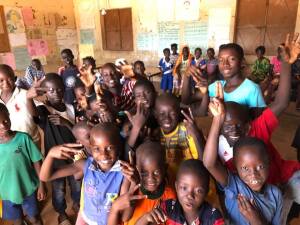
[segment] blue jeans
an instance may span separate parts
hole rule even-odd
[[[51,182],[52,186],[52,204],[54,208],[57,213],[61,214],[65,213],[65,211],[67,207],[65,198],[66,192],[66,180],[68,180],[69,185],[71,192],[71,197],[73,201],[73,204],[77,204],[79,206],[80,201],[81,181],[82,180],[79,181],[75,180],[74,176],[68,176],[70,177],[56,179]]]

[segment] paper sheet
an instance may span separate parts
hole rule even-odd
[[[62,45],[60,46],[67,45],[76,45],[78,42],[77,35],[77,31],[74,29],[67,29],[59,28],[61,29],[57,29],[56,33],[57,41],[58,45]]]
[[[175,17],[177,21],[184,20],[182,21],[186,20],[190,21],[193,20],[197,20],[199,19],[200,5],[200,1],[198,0],[176,0],[175,11],[176,11],[175,16]]]
[[[22,14],[24,22],[26,26],[32,26],[34,25],[34,21],[32,9],[31,7],[23,7],[21,11],[22,11]]]
[[[15,57],[16,69],[18,70],[22,70],[26,69],[29,64],[30,66],[31,61],[31,57],[29,55],[26,47],[16,47],[12,49],[13,53]]]
[[[30,56],[44,55],[48,55],[49,51],[48,48],[47,41],[46,41],[42,39],[31,39],[33,40],[28,40],[27,45],[28,51]]]
[[[80,32],[80,44],[95,44],[94,30],[92,29],[81,29]]]
[[[12,7],[6,7],[4,8],[5,10],[6,26],[7,26],[8,33],[23,33],[25,32],[25,28],[20,8]]]
[[[9,33],[9,41],[11,46],[14,47],[18,46],[22,46],[26,45],[27,40],[26,38],[26,34],[24,33]]]
[[[15,58],[13,54],[14,53],[0,53],[0,63],[9,65],[14,71],[16,68]]]

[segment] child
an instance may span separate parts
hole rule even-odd
[[[198,47],[198,48],[195,49],[194,54],[195,58],[194,59],[194,64],[197,68],[204,69],[206,67],[205,64],[206,63],[204,58],[202,56],[202,49]]]
[[[41,87],[46,89],[46,100],[45,104],[40,105],[37,107],[38,115],[36,121],[44,133],[44,145],[46,156],[51,148],[57,145],[75,142],[75,139],[71,131],[75,118],[73,106],[63,103],[64,89],[64,85],[62,77],[54,73],[50,73],[46,74],[45,78],[41,84]],[[67,215],[65,211],[67,207],[66,202],[64,197],[66,193],[65,191],[66,179],[56,179],[51,182],[52,188],[52,201],[54,209],[59,215],[58,220],[61,224],[64,220],[69,223]],[[71,190],[71,195],[73,202],[73,209],[76,213],[79,207],[80,191],[80,181],[76,181],[73,176],[68,176],[68,180]],[[57,169],[70,163],[72,161],[64,160],[54,160],[54,168]]]
[[[230,224],[246,225],[251,224],[265,224],[280,225],[282,213],[282,198],[280,190],[276,187],[266,183],[269,170],[269,158],[267,153],[266,146],[261,140],[249,137],[240,139],[234,147],[234,163],[237,170],[237,174],[229,172],[217,159],[217,151],[219,131],[222,125],[225,115],[223,107],[215,101],[209,105],[214,117],[211,128],[205,148],[203,159],[204,165],[224,190],[225,194],[225,202]]]
[[[83,145],[84,149],[83,149],[85,156],[87,156],[86,158],[92,155],[92,151],[91,153],[89,138],[90,140],[90,134],[92,127],[87,121],[81,121],[79,122],[73,126],[72,131],[73,134],[76,139],[76,142]]]
[[[193,159],[189,159],[181,163],[179,170],[177,174],[176,187],[177,200],[170,199],[165,201],[157,208],[141,217],[136,224],[140,225],[152,223],[159,224],[192,224],[215,225],[221,225],[225,224],[221,214],[218,209],[213,208],[211,205],[204,200],[209,190],[209,173],[203,165],[201,161]]]
[[[102,225],[107,224],[107,218],[113,201],[121,194],[125,193],[128,189],[128,183],[121,171],[120,162],[118,161],[118,157],[122,152],[122,145],[118,128],[111,123],[104,123],[94,126],[90,133],[90,143],[92,155],[86,159],[79,160],[55,171],[52,170],[53,166],[53,160],[58,159],[73,159],[75,155],[79,152],[83,145],[79,144],[66,144],[53,147],[49,152],[42,166],[40,174],[40,179],[45,181],[54,180],[61,177],[69,176],[83,172],[83,178],[81,194],[81,201],[80,210],[76,224],[91,224]]]
[[[13,131],[14,130],[28,133],[32,138],[35,143],[39,146],[40,144],[40,135],[36,125],[34,122],[33,117],[35,117],[37,113],[34,103],[31,97],[36,93],[36,87],[32,87],[30,91],[26,91],[15,86],[15,77],[14,72],[11,67],[5,64],[0,64],[0,103],[5,104],[10,114],[10,119],[12,122],[11,126]],[[38,81],[40,82],[35,82],[35,86],[43,80]]]
[[[166,167],[165,152],[158,142],[149,142],[144,143],[137,148],[136,153],[136,163],[137,169],[139,173],[141,184],[140,193],[148,198],[144,198],[137,201],[135,205],[136,206],[131,208],[134,209],[132,216],[129,216],[129,220],[124,225],[133,225],[146,213],[151,211],[155,208],[160,206],[161,202],[168,199],[175,199],[176,195],[173,189],[166,184],[165,177]],[[121,197],[119,201],[118,199],[113,205],[110,217],[115,217],[120,213],[120,209],[124,203]]]
[[[174,95],[178,96],[181,95],[181,80],[186,70],[192,63],[193,57],[191,53],[190,55],[190,50],[188,46],[183,46],[182,50],[177,60],[173,70],[173,77],[174,75],[173,82],[173,91]]]
[[[185,118],[184,122],[179,122],[180,111],[180,107],[179,102],[175,96],[167,94],[157,97],[155,104],[155,116],[160,127],[160,141],[162,145],[166,150],[166,160],[168,164],[168,175],[170,180],[170,184],[173,185],[179,164],[183,161],[191,158],[198,159],[202,159],[202,152],[204,145],[204,139],[201,131],[199,131],[195,124],[193,117],[190,110],[188,114],[182,110],[181,112]]]
[[[34,59],[31,61],[31,65],[26,68],[25,75],[23,78],[18,78],[16,82],[16,86],[27,90],[33,85],[34,81],[34,80],[38,80],[42,79],[45,75],[45,73],[43,69],[43,67],[39,59]]]
[[[205,68],[208,76],[208,80],[209,84],[213,83],[216,79],[217,81],[218,69],[218,61],[215,57],[215,52],[213,48],[208,48],[207,51],[207,57],[208,57],[205,61]]]
[[[271,64],[273,67],[273,74],[275,77],[280,75],[281,67],[281,61],[283,60],[282,58],[284,43],[282,43],[277,49],[277,56],[273,56],[271,60]]]
[[[258,84],[259,84],[266,79],[269,74],[270,66],[270,62],[268,58],[264,57],[265,51],[265,47],[263,46],[258,46],[255,50],[256,56],[257,54],[257,59],[256,59],[252,68],[252,73],[250,77],[251,80]]]
[[[37,225],[42,225],[42,221],[40,217],[37,200],[41,201],[46,198],[46,192],[45,185],[41,182],[40,182],[38,177],[40,170],[42,156],[39,150],[33,142],[29,135],[25,133],[11,130],[11,124],[8,110],[4,104],[0,103],[0,157],[1,161],[0,174],[0,192],[2,208],[0,212],[0,217],[6,220],[13,220],[15,225],[20,225],[24,223],[23,215],[26,214],[32,224]]]
[[[170,45],[172,53],[170,56],[170,59],[172,64],[175,65],[178,58],[178,52],[177,54],[178,46],[176,43],[174,43]]]
[[[134,62],[133,67],[133,71],[136,76],[138,76],[146,78],[145,71],[145,66],[143,61],[138,60]]]
[[[81,80],[79,79],[77,79],[74,88],[75,100],[74,104],[75,116],[75,122],[87,120],[87,117],[86,112],[88,109],[88,99],[85,94],[86,92],[85,86]]]
[[[173,65],[170,58],[170,49],[166,48],[163,50],[164,58],[160,59],[159,63],[159,67],[162,74],[161,83],[160,88],[161,86],[161,89],[164,93],[168,91],[170,93],[172,93],[173,83],[173,78],[172,71]]]
[[[61,52],[61,57],[64,63],[64,67],[59,72],[59,76],[60,74],[63,79],[64,87],[65,87],[64,98],[64,103],[72,105],[74,102],[75,98],[73,89],[75,85],[77,74],[78,76],[79,72],[77,68],[74,64],[73,59],[74,61],[74,56],[71,50],[69,49],[63,49]]]

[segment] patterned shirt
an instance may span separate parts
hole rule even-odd
[[[25,76],[21,78],[18,78],[17,82],[16,83],[17,86],[25,89],[29,89],[32,85],[34,81],[35,76],[37,79],[38,80],[42,79],[45,75],[45,74],[44,70],[38,70],[32,66],[31,65],[26,68]]]
[[[252,68],[252,73],[251,78],[254,82],[258,83],[264,80],[268,74],[269,73],[270,63],[269,59],[265,57],[261,60],[255,60],[255,62]]]

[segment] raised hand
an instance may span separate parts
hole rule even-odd
[[[76,76],[78,76],[85,86],[87,88],[88,88],[92,87],[96,79],[96,76],[92,73],[91,68],[88,69],[83,66],[84,67],[81,67],[79,71],[80,73]]]
[[[124,194],[118,197],[113,203],[112,207],[112,211],[117,211],[119,212],[124,210],[128,208],[133,206],[136,201],[139,200],[147,198],[147,196],[145,195],[135,194],[136,190],[137,192],[140,187],[140,184],[137,184],[136,186]]]
[[[225,117],[225,109],[223,101],[217,98],[213,98],[211,102],[209,104],[209,109],[213,116],[216,117],[220,116]]]
[[[63,160],[69,159],[73,159],[74,157],[74,155],[78,154],[82,149],[83,148],[82,144],[71,143],[69,144],[65,144],[52,147],[48,153],[48,155],[52,157],[52,158],[61,159],[65,159]]]
[[[290,34],[287,34],[285,44],[286,45],[282,48],[284,49],[285,57],[284,57],[286,61],[290,64],[294,63],[298,57],[298,56],[300,53],[300,38],[299,33],[295,33],[292,38]]]
[[[255,206],[253,199],[250,200],[248,199],[244,196],[240,194],[239,194],[237,199],[238,201],[238,205],[240,212],[245,218],[247,220],[252,224],[258,225],[267,224],[265,220],[261,215],[259,211]]]
[[[167,221],[167,217],[159,207],[157,207],[152,210],[152,211],[147,213],[143,216],[145,220],[149,223],[154,224],[162,224],[166,222]]]
[[[192,65],[187,69],[186,74],[192,77],[192,78],[196,84],[196,86],[195,87],[199,89],[200,93],[205,94],[207,93],[208,89],[208,82],[207,78],[204,77],[203,74],[200,69],[199,69],[195,66]]]
[[[126,178],[128,180],[132,183],[134,184],[138,184],[140,181],[139,173],[138,172],[136,167],[135,162],[133,158],[133,151],[129,151],[129,164],[128,162],[122,161],[120,159],[121,169],[123,174]]]
[[[185,118],[183,121],[187,130],[188,134],[188,135],[192,135],[192,136],[196,134],[198,131],[195,121],[194,117],[192,113],[191,108],[188,108],[188,113],[187,113],[183,110],[181,110],[181,112]]]
[[[32,87],[28,90],[26,95],[28,99],[32,99],[37,97],[40,96],[41,96],[46,93],[48,89],[45,87],[40,87],[41,84],[45,78],[44,76],[42,79],[38,80],[37,77],[34,77],[34,81]]]
[[[223,101],[224,99],[224,93],[222,85],[220,81],[218,81],[216,83],[215,92],[216,92],[215,94],[215,98],[217,98]]]
[[[137,110],[135,115],[132,115],[130,112],[126,111],[125,112],[125,113],[127,116],[132,125],[141,128],[145,125],[147,118],[148,120],[149,113],[149,109],[146,108],[143,103],[139,102],[137,104]]]

